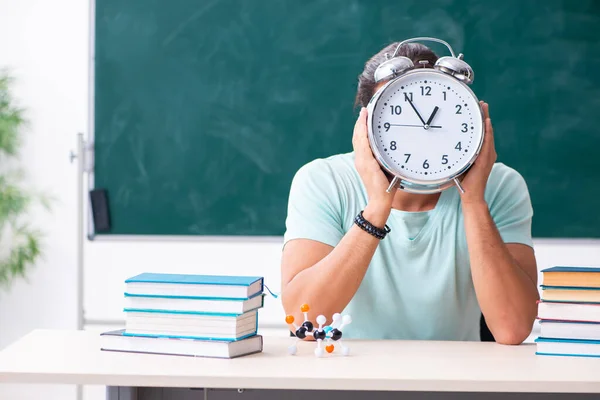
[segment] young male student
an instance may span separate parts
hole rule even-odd
[[[482,102],[485,119],[486,138],[480,155],[463,180],[464,194],[453,188],[431,195],[413,194],[399,190],[386,193],[389,181],[372,155],[367,138],[365,106],[378,87],[373,78],[374,70],[398,45],[394,42],[368,60],[360,76],[356,100],[363,108],[355,124],[352,141],[354,152],[312,161],[300,168],[293,180],[290,191],[281,267],[282,281],[282,300],[285,312],[302,321],[301,304],[309,304],[311,321],[322,313],[331,323],[331,316],[338,312],[349,313],[354,321],[344,329],[343,338],[391,339],[480,340],[480,320],[482,313],[496,341],[505,344],[519,344],[529,335],[536,315],[538,295],[536,262],[531,239],[532,208],[526,184],[520,174],[502,163],[497,163],[488,105]],[[410,57],[417,66],[422,59],[434,65],[437,57],[428,47],[410,42],[400,48],[398,54]],[[354,219],[360,212],[368,223],[380,229],[387,225],[391,230],[382,240],[357,226]]]

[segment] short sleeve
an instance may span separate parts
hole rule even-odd
[[[533,214],[533,210],[527,185],[523,177],[515,170],[500,163],[495,164],[489,179],[486,191],[486,195],[491,215],[504,242],[507,243],[521,243],[533,247],[531,231]]]
[[[286,222],[286,230],[284,236],[284,245],[290,240],[302,238],[315,240],[335,247],[343,237],[342,204],[334,175],[331,169],[324,160],[318,159],[307,164],[300,168],[292,180],[288,202]]]

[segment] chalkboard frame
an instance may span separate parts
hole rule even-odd
[[[95,126],[95,56],[96,0],[91,0],[89,12],[90,16],[89,21],[89,31],[88,100],[88,139],[86,143],[89,155],[86,161],[87,181],[88,191],[95,189],[94,168],[94,152]],[[88,210],[87,221],[88,239],[93,240],[98,239],[119,240],[123,239],[130,240],[154,240],[163,241],[167,240],[206,241],[221,241],[225,240],[232,241],[280,241],[282,236],[258,235],[238,235],[230,236],[226,235],[222,236],[218,235],[163,235],[159,234],[155,235],[104,234],[95,232],[91,210]],[[571,237],[534,236],[534,241],[550,243],[557,241],[563,242],[594,243],[600,240],[600,234],[591,236]],[[90,203],[88,198],[88,208]]]

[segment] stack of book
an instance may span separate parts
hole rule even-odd
[[[540,271],[543,277],[541,299],[538,305],[538,318],[540,322],[540,335],[535,341],[537,345],[537,355],[579,356],[584,357],[600,357],[600,268],[589,267],[557,266]]]
[[[258,333],[258,310],[263,307],[263,277],[245,276],[191,275],[156,273],[143,273],[125,280],[125,328],[101,333],[101,350],[114,351],[226,358],[232,358],[263,351],[263,338]]]

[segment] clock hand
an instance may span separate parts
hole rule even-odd
[[[419,125],[403,124],[389,124],[390,126],[394,126],[411,127],[420,127],[422,128],[424,126]],[[440,126],[429,126],[429,128],[443,128]]]
[[[432,124],[431,123],[439,108],[440,107],[436,106],[435,107],[431,115],[426,123],[429,127],[433,127],[428,125]]]
[[[423,124],[423,128],[426,124],[425,122],[419,113],[409,97],[406,97],[406,98],[417,115]]]

